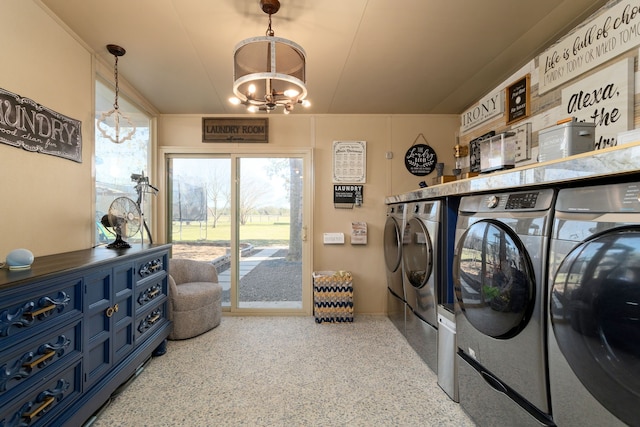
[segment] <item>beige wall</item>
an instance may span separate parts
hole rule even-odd
[[[384,313],[386,309],[386,282],[382,244],[385,210],[384,200],[386,196],[417,189],[423,179],[430,185],[435,172],[425,177],[412,176],[404,166],[404,156],[421,132],[438,155],[438,160],[445,163],[445,173],[450,173],[454,163],[453,155],[454,133],[460,123],[458,115],[291,115],[279,115],[269,116],[269,149],[313,148],[313,221],[312,228],[313,260],[312,271],[347,270],[352,272],[354,279],[354,308],[356,313]],[[367,181],[364,187],[364,202],[362,207],[351,209],[334,209],[333,202],[332,162],[332,143],[337,140],[363,140],[367,142]],[[159,147],[164,151],[181,151],[214,150],[220,153],[245,149],[249,152],[264,149],[265,145],[230,143],[219,144],[201,143],[202,115],[162,115],[158,121]],[[351,245],[348,238],[352,221],[363,221],[368,223],[368,242],[367,246]],[[324,232],[345,232],[345,245],[324,245],[322,239]],[[386,159],[386,152],[393,152],[393,159]],[[164,162],[159,158],[160,168]],[[416,142],[424,143],[421,138]]]
[[[53,110],[82,122],[83,155],[80,163],[0,144],[0,261],[12,249],[26,247],[39,256],[91,247],[94,228],[93,159],[94,55],[34,1],[2,1],[0,20],[0,37],[3,41],[3,65],[0,69],[0,87],[28,98]],[[385,215],[384,197],[415,190],[422,179],[431,185],[434,173],[426,177],[412,176],[404,166],[404,155],[421,132],[445,165],[445,173],[450,174],[453,167],[454,134],[460,123],[459,115],[270,115],[270,148],[310,148],[314,151],[313,180],[313,270],[349,269],[354,275],[356,313],[380,313],[385,311],[385,280],[382,245],[382,231]],[[335,209],[332,202],[331,147],[334,140],[367,140],[367,181],[364,188],[364,205],[353,210]],[[175,147],[196,151],[205,146],[210,150],[212,145],[201,143],[201,116],[166,115],[158,117],[157,126],[159,148]],[[369,243],[365,246],[352,246],[348,243],[342,246],[325,246],[322,242],[323,232],[343,232],[348,235],[351,221],[366,221],[369,227]],[[223,153],[230,148],[239,149],[240,144],[219,144],[214,147]],[[463,143],[485,129],[477,128],[463,136]],[[166,210],[160,205],[156,211],[161,214]],[[533,71],[537,65],[533,62],[527,66]],[[388,151],[394,155],[392,159],[385,158]],[[533,84],[532,95],[537,95]]]
[[[60,113],[82,122],[83,155],[80,163],[0,144],[0,195],[2,202],[0,229],[0,261],[13,249],[26,247],[39,256],[91,247],[94,228],[93,158],[94,58],[91,52],[34,1],[5,1],[0,16],[0,37],[7,42],[2,45],[5,64],[0,69],[0,87],[31,99]],[[344,269],[354,273],[356,313],[381,313],[385,311],[385,294],[386,288],[382,249],[382,230],[385,215],[384,196],[417,189],[419,181],[426,179],[430,185],[432,176],[418,177],[411,175],[404,166],[404,154],[422,132],[449,172],[453,166],[452,150],[454,130],[459,124],[459,116],[390,115],[312,116],[294,115],[270,115],[270,148],[310,148],[314,150],[313,181],[313,270]],[[334,140],[367,140],[367,182],[364,188],[364,205],[352,210],[333,209],[331,174],[331,147]],[[158,123],[159,147],[175,146],[195,150],[206,145],[201,143],[201,116],[159,116]],[[366,221],[369,227],[369,243],[365,246],[338,246],[322,245],[322,232],[349,232],[351,221]],[[236,144],[214,146],[222,152]],[[393,152],[393,159],[385,159],[386,152]],[[161,206],[156,211],[165,212]]]
[[[0,37],[2,41],[2,65],[0,69],[0,88],[28,98],[57,112],[82,122],[82,164],[49,155],[33,153],[0,142],[0,260],[4,260],[8,252],[17,248],[28,248],[37,256],[86,248],[91,245],[93,229],[93,191],[92,168],[93,138],[93,84],[92,55],[79,44],[42,9],[32,1],[2,1],[0,17]]]
[[[0,17],[0,37],[3,41],[3,64],[0,68],[0,87],[25,97],[65,115],[82,122],[83,155],[80,163],[0,144],[0,261],[10,250],[22,247],[30,249],[38,256],[91,247],[94,228],[93,157],[94,57],[84,44],[77,41],[35,1],[2,1]],[[313,270],[349,269],[354,275],[355,311],[362,313],[380,313],[385,311],[385,278],[382,247],[382,231],[385,215],[384,197],[415,190],[422,179],[431,185],[434,173],[426,177],[415,177],[404,167],[404,155],[421,132],[445,165],[445,173],[450,174],[453,167],[454,134],[460,123],[459,115],[290,115],[270,115],[270,148],[312,148],[314,153],[313,178]],[[332,201],[331,148],[334,140],[367,140],[367,181],[364,188],[364,205],[352,210],[334,209]],[[159,116],[157,131],[160,147],[178,147],[196,151],[206,145],[201,142],[201,116],[169,116]],[[366,221],[369,227],[369,243],[365,246],[352,246],[348,243],[342,246],[325,246],[322,242],[323,232],[343,232],[348,236],[351,221]],[[230,148],[239,149],[239,144],[219,144],[214,147],[223,153]],[[463,137],[464,142],[485,129],[476,129]],[[156,210],[160,214],[166,210],[160,205]],[[393,159],[385,159],[388,152],[393,153]]]

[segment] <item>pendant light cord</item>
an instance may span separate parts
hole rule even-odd
[[[268,26],[266,33],[266,36],[273,37],[275,33],[274,32],[272,29],[272,24],[271,13],[269,13],[269,17]]]
[[[114,69],[115,89],[115,98],[113,106],[115,110],[119,110],[118,101],[119,91],[118,70],[118,56],[114,54],[115,62]]]

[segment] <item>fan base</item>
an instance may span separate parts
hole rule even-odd
[[[127,241],[122,240],[121,236],[117,235],[116,240],[107,246],[108,249],[122,249],[131,248],[131,245],[126,242]]]

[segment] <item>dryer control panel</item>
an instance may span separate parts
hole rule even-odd
[[[528,193],[512,194],[508,196],[505,208],[506,210],[519,209],[528,209],[535,208],[539,192],[532,192]]]
[[[507,211],[543,211],[551,209],[555,195],[555,189],[541,189],[532,191],[508,193],[502,193],[468,196],[462,198],[460,204],[459,211],[469,213]]]

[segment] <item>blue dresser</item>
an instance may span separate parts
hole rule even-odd
[[[113,391],[135,374],[136,370],[149,359],[155,350],[162,347],[170,331],[171,324],[167,317],[168,274],[167,270],[170,245],[146,245],[120,250],[98,248],[36,258],[30,270],[0,270],[0,427],[27,426],[80,426],[108,400]]]

